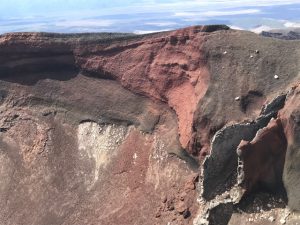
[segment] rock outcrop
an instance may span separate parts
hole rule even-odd
[[[270,190],[281,187],[283,170],[285,159],[287,144],[282,125],[280,119],[272,119],[267,126],[261,129],[256,135],[252,141],[244,141],[243,139],[237,148],[238,154],[241,160],[243,165],[242,169],[243,173],[243,182],[242,186],[249,192],[251,192],[256,188],[269,188]]]
[[[288,144],[283,176],[284,185],[286,189],[289,201],[290,208],[296,210],[300,211],[300,199],[299,192],[300,184],[299,175],[300,169],[299,165],[300,147],[300,103],[300,85],[298,85],[293,87],[287,98],[286,106],[280,113],[281,120],[283,121],[285,134],[288,141]]]
[[[300,42],[281,40],[259,36],[251,32],[231,30],[226,26],[196,26],[174,31],[145,35],[121,34],[71,34],[21,33],[0,35],[0,221],[7,225],[30,224],[34,225],[75,224],[239,224],[244,220],[253,219],[258,224],[265,224],[272,217],[278,224],[282,218],[287,222],[297,220],[298,215],[283,210],[287,205],[294,210],[300,210],[298,190],[299,186],[299,94]],[[270,215],[268,210],[256,212],[253,207],[262,209],[269,204]],[[260,212],[263,219],[252,217]],[[256,205],[251,201],[253,197],[260,203]]]

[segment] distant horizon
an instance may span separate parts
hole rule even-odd
[[[234,0],[230,1],[226,0],[189,0],[185,1],[171,0],[113,0],[109,1],[105,0],[100,1],[94,0],[67,0],[63,1],[55,0],[49,0],[46,2],[42,0],[10,0],[9,2],[0,0],[0,34],[14,32],[43,32],[66,33],[87,33],[110,32],[120,32],[140,34],[172,30],[195,25],[224,24],[234,29],[250,30],[257,33],[274,29],[289,29],[300,28],[300,4],[299,0],[288,0],[284,1],[274,0],[243,0]]]

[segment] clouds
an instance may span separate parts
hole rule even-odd
[[[221,9],[228,8],[261,6],[280,5],[295,4],[299,3],[299,0],[253,0],[188,0],[184,1],[180,0],[62,0],[8,0],[0,0],[0,16],[3,17],[33,15],[41,15],[57,13],[77,13],[79,14],[84,11],[98,11],[98,15],[103,15],[116,12],[121,13],[142,13],[173,12],[200,11],[202,9],[219,11]]]
[[[145,34],[154,33],[168,31],[172,29],[161,29],[159,30],[134,30],[133,33],[136,34]]]
[[[263,31],[268,31],[272,30],[272,27],[266,26],[267,25],[263,25],[250,29],[252,32],[260,34],[258,33],[261,33]]]
[[[278,0],[230,0],[189,0],[189,2],[192,2],[199,5],[209,5],[209,4],[222,7],[226,6],[229,7],[241,7],[261,6],[265,6],[284,5],[295,4],[299,3],[299,0],[284,0],[286,1]]]
[[[140,34],[162,31],[200,24],[226,24],[235,28],[252,30],[257,32],[262,29],[268,29],[290,27],[288,28],[299,27],[300,21],[300,13],[299,15],[300,4],[299,0],[230,0],[158,0],[61,0],[0,0],[0,33],[19,31],[73,32],[134,32]]]
[[[240,10],[239,9],[235,10],[231,10],[215,11],[208,11],[190,12],[178,12],[173,15],[177,17],[182,17],[187,19],[190,20],[196,20],[201,18],[202,20],[208,18],[215,17],[228,16],[243,15],[256,14],[260,13],[260,10],[258,9],[244,9]]]
[[[88,19],[66,20],[45,20],[39,21],[31,18],[27,20],[21,20],[15,19],[12,21],[4,23],[0,27],[0,33],[15,32],[42,32],[40,31],[49,32],[59,32],[63,33],[82,32],[96,32],[113,31],[114,24],[119,21],[103,19]]]
[[[272,26],[272,23],[267,25],[262,25],[255,27],[251,29],[249,29],[253,32],[257,33],[261,33],[263,31],[269,31],[279,29],[287,29],[287,30],[291,29],[300,28],[300,22],[293,22],[285,20],[277,20],[273,23],[274,25]]]
[[[284,26],[287,28],[300,28],[300,22],[295,22],[285,21]]]
[[[149,25],[160,27],[167,27],[177,25],[178,23],[170,21],[163,21],[159,22],[148,22],[144,24]]]
[[[112,20],[92,19],[84,19],[80,20],[73,20],[69,21],[67,20],[55,22],[55,26],[62,27],[109,27],[111,26],[116,22]]]

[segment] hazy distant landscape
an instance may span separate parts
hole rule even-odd
[[[191,0],[187,1],[169,0],[151,1],[145,0],[138,3],[129,0],[123,1],[89,1],[89,4],[84,4],[84,1],[77,0],[73,1],[52,1],[48,3],[38,0],[31,1],[27,0],[14,0],[9,2],[1,3],[0,8],[0,33],[15,32],[39,31],[48,32],[62,32],[66,33],[77,32],[133,32],[139,34],[176,29],[197,24],[225,24],[237,29],[245,29],[257,32],[264,30],[290,28],[300,27],[300,20],[299,16],[300,4],[298,0],[284,1],[230,1],[203,1]]]

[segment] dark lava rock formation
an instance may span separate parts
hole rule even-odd
[[[299,222],[300,198],[300,157],[300,98],[300,41],[290,41],[264,37],[245,31],[232,30],[225,26],[214,25],[189,27],[181,30],[145,35],[104,33],[98,34],[13,33],[0,36],[0,224],[13,225],[29,225],[140,224],[196,224],[295,224]]]

